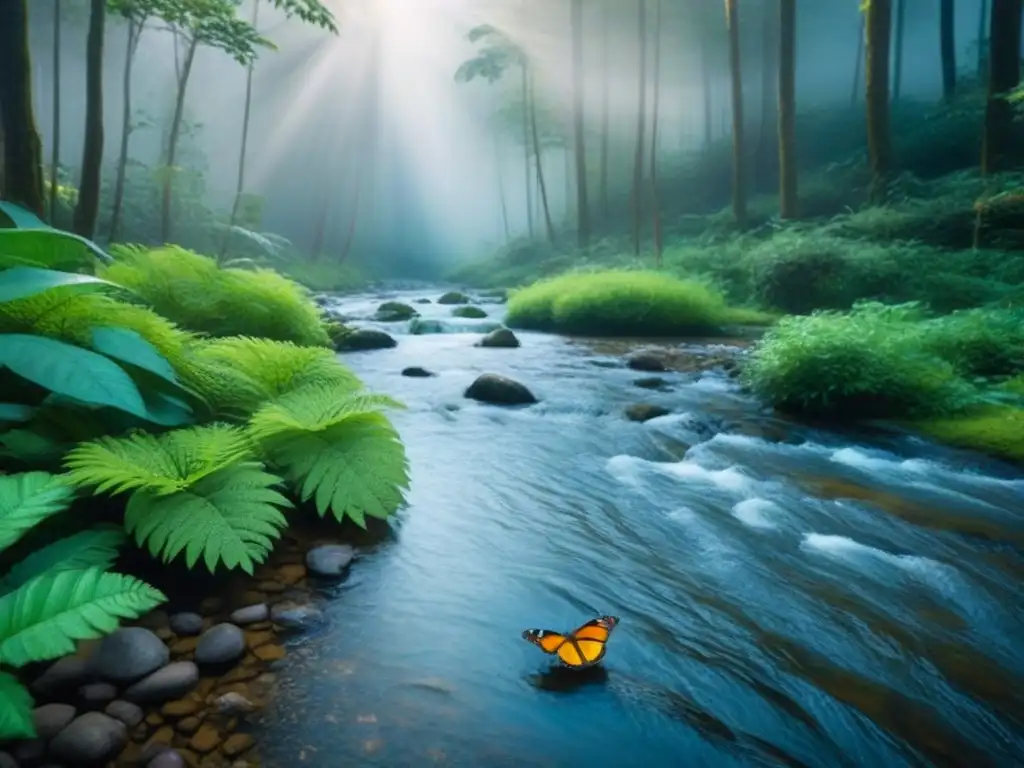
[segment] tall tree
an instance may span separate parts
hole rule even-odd
[[[573,109],[573,128],[575,157],[578,246],[583,249],[588,245],[590,230],[584,134],[584,92],[583,33],[583,11],[582,0],[571,0],[572,51]]]
[[[51,145],[50,184],[48,199],[49,222],[53,226],[57,226],[56,218],[59,180],[58,175],[60,156],[60,122],[61,112],[60,108],[61,76],[61,13],[60,0],[54,0],[53,15],[52,66],[53,70]]]
[[[905,27],[906,0],[896,0],[895,16],[895,27],[893,49],[892,102],[897,102],[900,96],[902,80]]]
[[[554,243],[556,239],[555,232],[551,216],[547,188],[543,171],[542,146],[538,129],[537,110],[534,75],[531,67],[529,73],[528,99],[530,120],[530,125],[535,163],[536,175],[546,230],[549,242]],[[528,61],[524,56],[524,65],[528,66]]]
[[[777,96],[779,41],[779,17],[778,0],[763,0],[761,16],[761,89],[760,122],[757,140],[754,188],[763,189],[768,187],[766,180],[772,176],[778,155],[777,120]]]
[[[955,92],[956,82],[956,58],[954,25],[955,27],[955,5],[954,0],[940,0],[940,44],[943,90],[943,96],[947,101],[952,100]]]
[[[746,205],[746,182],[743,97],[742,69],[741,64],[741,40],[737,0],[726,0],[725,4],[728,33],[731,89],[733,151],[732,155],[733,172],[732,177],[732,206],[735,219],[740,226],[745,225],[747,216]]]
[[[42,146],[36,126],[32,101],[31,62],[29,45],[27,0],[3,0],[0,4],[0,109],[0,129],[3,151],[1,167],[3,172],[4,192],[6,198],[25,207],[41,217],[45,216],[42,165]]]
[[[646,0],[637,0],[637,28],[639,43],[639,77],[636,140],[634,162],[632,200],[633,226],[632,230],[634,254],[638,256],[640,252],[641,225],[643,202],[643,176],[647,78],[646,70],[647,58],[647,29]]]
[[[865,16],[862,12],[860,16],[858,32],[856,55],[851,94],[851,106],[855,106],[861,95],[861,76],[863,69],[863,57],[866,43]]]
[[[884,200],[891,166],[890,111],[889,88],[889,60],[892,14],[892,0],[871,0],[865,6],[866,22],[866,96],[868,149],[872,175],[872,200],[878,204]]]
[[[106,0],[90,0],[90,9],[86,57],[86,94],[85,129],[78,197],[74,212],[72,228],[75,233],[87,238],[94,236],[99,203],[104,136],[103,115],[103,56],[106,15]]]
[[[661,30],[662,0],[654,0],[655,5],[653,66],[652,89],[653,87],[652,101],[650,167],[649,167],[652,215],[652,225],[656,266],[661,267],[663,243],[657,180],[657,161],[661,68]]]
[[[780,33],[779,39],[778,100],[778,120],[780,185],[780,216],[784,219],[795,219],[799,213],[798,182],[796,154],[795,115],[795,80],[796,0],[779,0]]]
[[[1020,58],[1022,14],[1022,0],[992,0],[989,39],[989,69],[982,158],[982,172],[986,174],[1007,170],[1013,166],[1013,152],[1017,138],[1013,107],[1007,98],[1007,94],[1019,86],[1021,81],[1021,62]]]

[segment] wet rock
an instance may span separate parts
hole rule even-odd
[[[256,707],[250,700],[240,693],[236,692],[230,692],[224,694],[215,700],[214,707],[219,713],[228,717],[235,717],[250,713],[254,711]]]
[[[203,724],[189,740],[188,746],[200,754],[205,754],[213,751],[221,742],[221,737],[216,728],[208,724]]]
[[[129,701],[139,703],[156,703],[178,698],[193,690],[199,681],[199,671],[197,665],[190,661],[178,661],[167,665],[134,684],[124,692],[123,698]]]
[[[264,621],[268,619],[269,615],[269,609],[267,605],[261,602],[253,605],[249,605],[238,609],[230,614],[229,619],[233,624],[244,626]]]
[[[92,658],[98,676],[106,680],[121,683],[131,683],[164,666],[169,661],[170,653],[166,645],[150,630],[140,627],[128,627],[120,629],[103,639]]]
[[[175,737],[175,730],[169,726],[162,726],[146,741],[142,748],[140,756],[140,761],[144,764],[150,764],[155,757],[169,749]]]
[[[229,737],[222,746],[222,752],[228,757],[235,757],[250,749],[255,743],[253,738],[250,734],[236,733]]]
[[[450,291],[447,292],[437,299],[437,303],[445,305],[466,304],[470,303],[470,297],[463,293],[458,291]]]
[[[521,346],[520,341],[510,329],[502,327],[494,330],[487,334],[475,344],[476,346],[487,348],[517,348]]]
[[[409,325],[409,333],[416,335],[451,334],[461,334],[472,333],[485,334],[503,327],[501,323],[493,320],[461,318],[454,317],[447,319],[434,319],[414,318]]]
[[[41,739],[38,738],[19,742],[13,746],[13,756],[17,764],[22,766],[37,765],[45,758],[47,750],[47,742]]]
[[[170,718],[180,718],[195,714],[200,708],[199,702],[191,699],[181,699],[166,703],[160,710],[161,715]]]
[[[374,319],[379,322],[393,322],[406,321],[419,314],[412,306],[396,301],[388,301],[380,305],[376,311]]]
[[[173,615],[169,618],[169,622],[172,632],[179,636],[193,636],[198,635],[202,632],[204,624],[203,618],[200,614],[192,612],[181,612]]]
[[[166,748],[157,753],[146,765],[146,768],[186,768],[186,762],[179,752],[173,749]]]
[[[424,368],[416,366],[408,367],[400,371],[402,376],[418,378],[434,377],[436,374]]]
[[[524,405],[538,402],[536,397],[522,384],[504,376],[489,373],[480,375],[465,392],[464,396],[471,399],[490,404],[501,405]]]
[[[201,636],[195,652],[195,660],[198,665],[216,665],[231,662],[241,657],[245,651],[245,641],[244,634],[240,628],[231,623],[222,623],[212,627]]]
[[[277,577],[280,582],[286,585],[294,585],[306,577],[306,570],[304,565],[292,563],[280,566],[277,570]]]
[[[18,768],[18,765],[15,759],[10,753],[6,752],[0,751],[0,768]]]
[[[101,764],[115,757],[124,748],[128,741],[128,733],[125,724],[118,720],[100,712],[89,712],[78,717],[54,737],[49,746],[50,753],[58,759],[71,765],[88,765]]]
[[[397,341],[387,333],[374,329],[356,329],[339,341],[337,351],[364,351],[397,347]]]
[[[319,609],[307,604],[301,604],[288,600],[275,605],[271,611],[271,620],[282,627],[299,630],[308,630],[316,627],[323,623],[324,615]]]
[[[466,305],[468,306],[459,306],[452,311],[452,315],[456,317],[472,319],[482,319],[488,317],[487,312],[478,307]]]
[[[92,683],[81,687],[78,692],[78,698],[85,709],[101,709],[108,703],[114,700],[117,696],[117,687],[108,683],[98,682],[100,683]]]
[[[655,376],[656,377],[650,377],[640,378],[633,381],[634,385],[641,388],[653,390],[660,390],[662,391],[670,389],[670,382],[664,378]]]
[[[280,660],[286,657],[286,652],[282,646],[274,644],[267,644],[259,647],[255,648],[253,652],[256,657],[265,662],[271,662]]]
[[[649,372],[661,372],[667,370],[664,361],[657,354],[649,352],[638,352],[629,356],[626,361],[628,368],[635,370]]]
[[[64,728],[75,718],[76,708],[68,704],[58,703],[52,703],[38,707],[33,710],[32,718],[38,739],[48,741]]]
[[[665,408],[661,406],[647,403],[638,403],[628,406],[625,410],[625,415],[629,420],[637,422],[644,422],[670,413],[669,409]]]
[[[430,304],[433,302],[428,298],[419,298],[414,301],[414,303],[419,304]]]
[[[351,563],[355,553],[353,547],[346,545],[326,545],[313,548],[307,553],[305,561],[308,571],[319,577],[336,577],[342,575],[347,569]]]
[[[30,685],[30,690],[37,699],[49,699],[64,691],[75,689],[95,679],[95,668],[89,659],[76,656],[67,656],[60,659],[50,666],[45,672]]]
[[[192,735],[198,729],[202,722],[199,717],[193,716],[189,716],[178,721],[175,726],[176,730],[180,733],[186,735]]]
[[[104,711],[108,715],[124,723],[128,728],[133,728],[143,721],[144,717],[144,712],[138,705],[121,699],[117,699],[108,704]]]

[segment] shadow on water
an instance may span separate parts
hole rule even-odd
[[[669,372],[664,392],[635,387],[636,373],[588,343],[525,333],[520,350],[474,348],[471,333],[410,336],[392,323],[399,347],[346,358],[372,389],[394,395],[409,407],[393,417],[408,447],[413,477],[408,506],[395,521],[395,535],[363,550],[348,579],[325,595],[328,625],[315,636],[298,638],[281,670],[279,694],[259,725],[265,766],[413,765],[568,766],[1006,766],[1024,761],[1024,594],[1024,478],[1014,469],[891,433],[842,434],[785,422],[762,411],[722,375]],[[519,636],[524,627],[570,628],[600,612],[621,617],[604,664],[580,673],[560,668]],[[528,408],[498,409],[466,401],[461,392],[484,371],[510,375],[528,385],[542,401]],[[622,417],[623,408],[640,400],[666,406],[672,414],[637,425]],[[368,318],[379,301],[367,296],[346,301],[344,312]],[[433,378],[405,379],[398,372],[416,364],[438,373]],[[423,304],[425,315],[444,319],[451,308]]]

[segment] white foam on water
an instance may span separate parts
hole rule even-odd
[[[754,497],[739,502],[733,506],[732,511],[733,516],[748,527],[759,529],[777,529],[778,525],[775,519],[782,511],[781,507],[776,503],[766,499]]]

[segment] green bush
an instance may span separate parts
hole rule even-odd
[[[962,375],[968,377],[990,377],[1013,376],[1024,369],[1024,311],[974,309],[961,311],[929,321],[922,326],[923,335],[922,344],[929,350],[951,364]]]
[[[505,321],[512,327],[604,336],[665,336],[718,332],[723,324],[740,321],[765,320],[760,316],[740,313],[730,309],[720,295],[701,283],[677,279],[663,273],[619,270],[587,273],[572,273],[536,284],[511,294]]]

